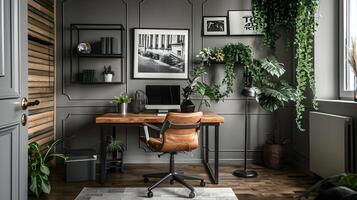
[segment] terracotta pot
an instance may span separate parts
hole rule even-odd
[[[283,158],[284,150],[283,145],[277,144],[265,144],[264,147],[263,153],[265,166],[272,169],[281,169],[283,164]]]

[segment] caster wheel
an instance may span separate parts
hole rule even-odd
[[[170,185],[172,185],[176,182],[174,180],[170,180]]]
[[[205,187],[206,185],[205,181],[202,180],[200,183],[201,188],[202,187]]]
[[[149,198],[152,198],[153,196],[153,192],[149,191],[147,194],[148,199]]]
[[[195,192],[191,191],[193,192],[190,192],[189,197],[190,198],[194,198],[195,196]]]
[[[144,183],[148,183],[149,181],[150,180],[146,177],[144,177]]]

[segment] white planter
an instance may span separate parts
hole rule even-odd
[[[112,82],[113,76],[113,74],[104,74],[104,81],[107,82]]]

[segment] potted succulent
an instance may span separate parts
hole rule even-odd
[[[104,66],[104,70],[103,72],[104,78],[104,82],[112,82],[113,78],[113,76],[116,74],[112,71],[112,67],[109,65],[108,67]]]
[[[57,139],[49,142],[44,151],[42,151],[41,146],[36,142],[29,144],[28,149],[28,167],[29,191],[38,197],[43,193],[49,194],[51,190],[50,180],[49,182],[50,169],[48,165],[52,158],[56,158],[57,157],[65,160],[68,158],[64,154],[60,153],[52,153],[55,146],[62,142],[62,139]]]
[[[295,101],[296,97],[296,90],[289,84],[286,81],[278,79],[285,73],[284,65],[278,62],[275,57],[272,57],[261,60],[254,60],[251,66],[247,67],[253,80],[253,89],[256,95],[256,100],[260,105],[263,109],[276,115],[276,111],[290,101]],[[278,169],[282,167],[283,156],[284,150],[284,145],[287,141],[281,138],[276,130],[268,139],[264,147],[264,161],[266,166],[274,169]]]
[[[126,115],[127,113],[128,104],[131,103],[132,99],[130,96],[122,94],[118,95],[120,96],[114,96],[114,103],[115,103],[117,107],[116,106],[117,110],[115,111],[122,113],[120,114]]]

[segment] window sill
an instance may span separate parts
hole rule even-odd
[[[353,104],[357,104],[357,102],[352,100],[347,100],[339,99],[341,100],[327,99],[317,99],[318,102],[324,102],[339,103]]]

